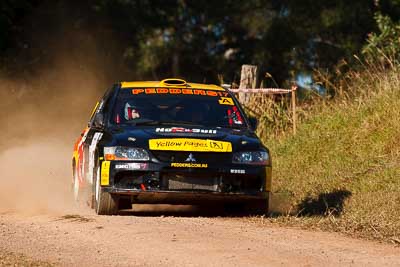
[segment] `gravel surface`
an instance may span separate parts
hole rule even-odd
[[[135,211],[126,213],[122,216],[96,216],[90,211],[79,211],[75,213],[59,215],[22,215],[18,213],[4,213],[0,215],[0,250],[8,253],[0,253],[1,265],[11,265],[14,260],[17,266],[42,266],[51,263],[64,266],[322,266],[400,266],[400,248],[385,244],[349,238],[335,233],[314,232],[280,227],[259,219],[220,217],[211,216],[205,217],[198,217],[196,212],[185,210],[186,209],[169,211],[167,207],[161,210]],[[36,262],[41,260],[42,264]]]

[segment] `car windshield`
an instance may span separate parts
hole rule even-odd
[[[120,90],[118,97],[113,110],[112,123],[119,125],[148,125],[171,124],[183,124],[214,127],[223,127],[238,128],[247,127],[242,113],[231,96],[226,91],[216,91],[197,89],[157,88],[125,88]]]

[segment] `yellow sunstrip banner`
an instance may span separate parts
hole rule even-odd
[[[171,167],[186,168],[208,168],[208,164],[194,163],[171,163]]]
[[[176,94],[191,95],[209,96],[216,97],[225,97],[225,98],[229,96],[229,92],[209,90],[199,89],[187,89],[189,88],[184,89],[178,88],[138,88],[136,89],[132,89],[132,93],[133,95],[146,94],[167,94],[178,95]]]
[[[110,165],[110,161],[104,161],[102,162],[101,171],[101,180],[100,184],[103,186],[109,185],[109,175]]]
[[[150,150],[159,150],[180,151],[206,152],[232,152],[232,146],[230,142],[210,140],[199,139],[177,138],[172,138],[168,139],[149,139],[149,146]]]

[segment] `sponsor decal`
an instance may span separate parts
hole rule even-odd
[[[230,173],[235,174],[244,174],[247,172],[243,169],[232,169],[231,168]]]
[[[233,99],[228,97],[222,97],[218,100],[219,102],[219,104],[224,105],[231,105],[233,106],[234,104]]]
[[[196,160],[191,152],[188,157],[185,161],[186,162],[196,162]]]
[[[89,168],[88,172],[87,179],[90,184],[93,184],[93,178],[94,160],[94,153],[97,145],[103,135],[104,134],[100,132],[96,132],[93,137],[92,141],[89,147]]]
[[[102,162],[101,171],[101,177],[100,184],[103,186],[109,185],[109,175],[110,165],[110,161],[104,161]]]
[[[115,165],[115,169],[133,170],[138,170],[147,169],[147,163],[128,163],[124,164],[119,164]]]
[[[128,141],[130,141],[135,142],[136,140],[136,138],[132,137],[128,137]]]
[[[171,167],[186,168],[208,168],[208,164],[194,163],[188,163],[184,162],[186,163],[171,163]]]
[[[214,97],[227,97],[229,96],[228,92],[222,91],[218,91],[199,89],[193,89],[167,88],[139,88],[131,90],[133,95],[144,94],[170,94],[174,95],[178,94],[191,95],[211,96]]]
[[[210,140],[208,139],[200,139],[178,138],[172,138],[168,139],[149,139],[149,146],[150,150],[158,150],[181,151],[189,151],[210,152],[232,152],[232,146],[230,142]]]
[[[217,134],[217,130],[211,129],[207,129],[189,128],[176,127],[172,127],[170,128],[156,128],[155,132],[156,131],[158,133],[191,133],[208,134]]]
[[[82,182],[84,179],[85,175],[87,171],[84,167],[85,166],[84,147],[83,145],[87,137],[88,131],[89,133],[89,128],[87,128],[83,133],[83,134],[78,144],[77,145],[77,152],[78,156],[77,167],[79,181]]]

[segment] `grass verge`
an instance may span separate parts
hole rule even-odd
[[[369,83],[362,79],[354,85],[360,92],[360,87],[364,86],[364,93],[345,101],[336,101],[314,109],[314,113],[301,123],[296,136],[264,138],[265,143],[272,151],[274,174],[273,190],[277,193],[283,193],[290,196],[291,208],[296,211],[295,215],[273,217],[272,221],[326,230],[342,232],[367,238],[383,240],[400,244],[400,98],[400,75],[395,71],[383,74]]]

